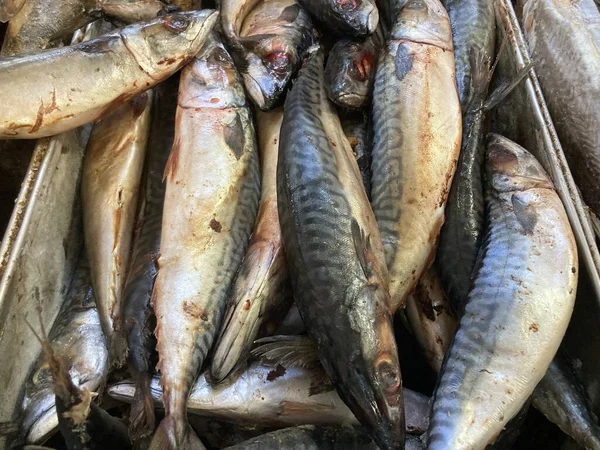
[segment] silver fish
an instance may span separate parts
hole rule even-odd
[[[36,138],[57,134],[98,119],[125,102],[160,82],[185,65],[198,51],[217,19],[217,15],[213,10],[199,11],[166,15],[147,23],[132,25],[92,40],[76,45],[0,60],[0,84],[12,87],[0,92],[0,138]]]
[[[257,112],[258,141],[261,159],[262,179],[262,192],[257,221],[248,249],[234,285],[219,338],[215,347],[211,364],[211,374],[215,380],[219,381],[226,377],[249,351],[263,324],[273,316],[285,314],[289,308],[291,297],[288,287],[289,282],[277,208],[276,174],[280,127],[283,119],[283,108],[270,112]]]
[[[544,375],[561,342],[573,311],[578,277],[578,265],[576,244],[565,210],[549,178],[535,158],[520,146],[499,135],[489,135],[486,158],[487,190],[487,229],[476,276],[455,338],[446,360],[434,398],[429,435],[429,449],[480,449],[492,442],[509,420],[517,414]]]
[[[156,335],[166,414],[153,438],[151,449],[178,448],[192,449],[201,446],[200,442],[186,422],[186,400],[219,328],[227,302],[227,294],[244,255],[256,217],[260,194],[260,170],[251,112],[246,102],[242,83],[229,55],[214,34],[193,62],[181,74],[175,128],[175,140],[165,171],[166,189],[157,275],[151,300],[157,318]]]

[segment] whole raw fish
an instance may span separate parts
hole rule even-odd
[[[461,135],[461,120],[460,105],[456,89],[452,36],[448,15],[438,0],[408,0],[400,12],[379,62],[375,82],[372,107],[374,136],[372,164],[372,205],[381,232],[390,278],[390,293],[393,311],[402,306],[434,259],[438,236],[444,220],[444,209],[459,154]]]
[[[445,222],[441,231],[436,266],[448,295],[452,308],[457,314],[461,314],[471,285],[473,269],[481,242],[484,226],[484,201],[482,171],[485,150],[484,133],[484,112],[482,108],[487,96],[491,65],[494,58],[494,51],[496,27],[493,2],[486,0],[444,0],[452,28],[458,92],[462,108],[463,130],[461,149],[457,167],[450,191],[445,211]]]
[[[549,178],[535,158],[520,146],[499,135],[489,135],[486,158],[487,190],[487,228],[477,273],[455,338],[446,360],[434,398],[429,434],[429,449],[481,449],[493,441],[509,420],[517,414],[544,375],[556,352],[568,325],[574,305],[578,274],[577,248],[565,210]]]
[[[152,97],[150,91],[135,98],[96,123],[91,132],[84,161],[81,185],[84,239],[90,263],[93,288],[103,329],[107,339],[110,363],[117,365],[123,363],[127,344],[120,330],[122,325],[121,311],[122,295],[128,269],[142,174],[151,122],[151,111]]]
[[[222,380],[247,356],[263,324],[274,315],[283,316],[289,308],[291,299],[287,287],[289,282],[277,208],[276,172],[279,143],[279,132],[283,118],[283,107],[272,112],[257,112],[258,141],[261,159],[262,179],[262,188],[259,212],[250,243],[234,285],[219,337],[213,353],[211,365],[211,374],[215,380]]]
[[[543,93],[567,159],[569,167],[586,203],[596,215],[600,216],[600,128],[600,106],[597,101],[600,95],[600,12],[592,0],[580,0],[573,2],[558,0],[520,0],[518,4],[522,7],[522,24]]]
[[[175,116],[177,103],[178,77],[174,76],[155,88],[152,118],[141,196],[140,206],[133,241],[131,261],[123,294],[123,331],[126,335],[128,346],[127,360],[131,375],[136,382],[136,395],[130,415],[130,433],[133,439],[150,434],[154,429],[154,409],[149,392],[150,379],[154,371],[155,359],[153,353],[157,343],[154,338],[155,318],[150,301],[157,269],[165,188],[163,177],[167,159],[173,144]]]
[[[0,60],[0,84],[11,88],[0,91],[0,138],[36,138],[57,134],[98,119],[147,89],[162,81],[189,62],[198,51],[217,19],[215,11],[205,10],[166,15],[150,22],[128,26],[98,38],[72,46]]]
[[[312,42],[312,23],[306,11],[299,6],[296,0],[223,0],[221,7],[221,21],[224,35],[250,98],[257,107],[263,110],[268,110],[280,104],[292,78],[300,67],[305,53]]]
[[[243,258],[255,221],[260,194],[259,162],[250,108],[246,102],[242,83],[229,55],[217,37],[212,36],[194,61],[182,71],[175,126],[175,141],[165,170],[166,192],[164,205],[158,273],[153,291],[152,300],[157,319],[156,336],[166,415],[154,436],[150,449],[198,448],[202,445],[187,424],[186,403],[189,393],[220,326],[231,284]]]
[[[322,50],[318,49],[311,56],[287,97],[281,132],[277,178],[279,215],[286,254],[296,303],[325,370],[335,383],[340,395],[382,449],[396,448],[404,444],[404,413],[399,362],[389,307],[388,280],[383,251],[375,219],[363,187],[359,170],[336,113],[325,92]]]

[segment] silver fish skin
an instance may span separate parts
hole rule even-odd
[[[92,392],[97,391],[104,382],[108,373],[108,353],[98,311],[96,307],[92,291],[89,264],[83,254],[79,260],[68,294],[49,335],[49,339],[56,353],[68,363],[70,376],[75,384],[81,389],[86,389]],[[35,363],[30,377],[26,384],[23,402],[22,432],[25,434],[26,442],[31,444],[42,443],[58,430],[58,420],[51,373],[42,354]]]
[[[600,216],[600,131],[600,108],[597,101],[600,95],[600,12],[592,0],[581,0],[574,2],[559,0],[521,0],[517,3],[522,9],[523,30],[534,61],[537,75],[572,174],[586,203],[596,215]]]
[[[142,185],[140,194],[141,198],[133,240],[130,266],[123,292],[122,328],[128,343],[127,360],[130,374],[137,383],[136,397],[130,413],[130,434],[134,439],[150,434],[154,429],[154,409],[149,392],[150,379],[154,371],[153,354],[156,344],[154,337],[155,317],[150,303],[153,286],[157,271],[157,261],[159,253],[165,188],[163,176],[168,156],[173,145],[175,117],[179,77],[173,76],[154,89],[152,120]]]
[[[457,320],[451,310],[448,298],[445,293],[436,269],[432,266],[427,271],[417,286],[416,291],[408,297],[406,308],[406,316],[411,329],[421,347],[427,361],[433,370],[439,373],[445,356],[452,342],[457,326]]]
[[[390,293],[393,312],[402,306],[434,259],[439,233],[444,221],[444,209],[459,155],[462,127],[460,104],[456,89],[452,37],[448,15],[438,0],[408,0],[401,11],[379,60],[374,88],[372,109],[373,131],[372,181],[371,193],[373,208],[380,229],[390,276]]]
[[[305,53],[312,42],[313,27],[309,14],[294,0],[223,0],[221,7],[221,21],[225,39],[244,82],[245,87],[250,99],[261,110],[270,110],[280,104],[289,85],[299,68]]]
[[[7,22],[14,16],[18,13],[25,3],[26,0],[2,0],[0,3],[0,22],[5,23]]]
[[[189,62],[198,51],[217,19],[217,14],[210,10],[165,15],[149,22],[129,26],[92,40],[71,46],[0,60],[0,83],[12,86],[0,94],[0,138],[36,138],[57,134],[100,118],[132,98],[162,81]]]
[[[194,61],[181,74],[175,126],[175,140],[165,171],[166,189],[157,275],[151,300],[157,318],[156,335],[166,414],[153,438],[151,449],[174,448],[195,448],[199,443],[189,444],[189,439],[197,439],[187,424],[186,413],[186,399],[219,330],[227,302],[227,295],[246,250],[255,221],[260,197],[260,169],[251,111],[246,101],[241,80],[228,53],[216,36],[212,35]]]
[[[279,143],[279,133],[283,116],[283,107],[271,112],[257,112],[258,143],[260,154],[262,178],[262,188],[260,204],[257,220],[248,249],[234,284],[221,330],[211,361],[211,376],[218,381],[223,380],[248,354],[263,324],[274,315],[282,316],[288,311],[291,301],[287,265],[285,257],[277,208],[276,172]]]
[[[124,361],[127,344],[120,330],[122,326],[121,316],[122,296],[128,269],[142,174],[151,122],[151,90],[128,102],[95,124],[89,138],[83,165],[81,186],[84,240],[89,257],[94,293],[108,346],[111,365],[121,365]]]
[[[457,315],[461,314],[471,285],[473,269],[481,243],[484,226],[484,199],[482,169],[485,151],[484,120],[484,112],[481,108],[487,96],[489,80],[489,72],[494,59],[496,26],[493,2],[486,0],[444,0],[452,28],[458,92],[461,104],[463,121],[463,131],[460,155],[445,210],[445,221],[440,234],[440,240],[436,260],[436,265],[454,311]]]
[[[567,362],[561,357],[559,352],[550,365],[546,373],[533,392],[533,406],[545,415],[547,419],[556,424],[564,432],[575,440],[582,447],[589,450],[600,450],[600,428],[589,409],[582,387],[580,386]]]
[[[166,11],[166,6],[160,0],[27,0],[24,5],[14,17],[9,21],[0,56],[5,57],[59,46],[77,30],[94,21],[106,16],[116,18],[127,23],[132,23],[137,21],[154,19],[160,11]]]
[[[332,426],[348,424],[359,425],[358,421],[338,395],[331,381],[320,367],[293,367],[285,368],[277,364],[264,364],[260,362],[253,362],[245,368],[238,368],[235,375],[216,385],[209,382],[211,377],[209,373],[201,374],[191,390],[188,400],[188,413],[254,425],[279,427],[314,424],[320,426]],[[404,389],[406,416],[406,429],[408,433],[421,434],[426,430],[429,423],[429,397],[408,389]],[[115,384],[107,388],[107,394],[114,399],[130,403],[134,397],[135,385],[130,379]],[[156,405],[162,404],[162,391],[159,378],[154,376],[151,385],[151,393]]]
[[[544,375],[560,344],[573,311],[578,279],[578,264],[576,244],[565,210],[550,180],[537,160],[519,145],[501,136],[488,135],[486,158],[487,193],[486,199],[487,227],[478,268],[458,330],[444,365],[434,398],[429,434],[428,449],[481,449],[494,440],[509,420],[517,414]]]
[[[320,22],[323,28],[336,35],[355,37],[365,37],[374,33],[379,23],[379,13],[375,1],[371,0],[299,0],[300,5],[306,9],[316,21]]]
[[[404,443],[404,413],[399,362],[389,307],[388,280],[384,254],[375,219],[361,180],[360,173],[350,146],[344,134],[336,112],[325,91],[322,50],[318,49],[313,53],[287,97],[281,132],[277,178],[279,216],[295,300],[310,337],[315,343],[320,360],[329,376],[334,380],[341,396],[382,449],[395,448]]]

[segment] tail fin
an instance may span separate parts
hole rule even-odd
[[[175,419],[170,416],[166,416],[162,421],[155,433],[150,445],[149,450],[206,450],[206,448],[200,440],[189,424],[186,424],[185,434],[182,442],[178,443],[176,435],[176,428],[177,424]]]
[[[132,440],[136,441],[141,438],[150,436],[154,430],[155,426],[155,415],[153,402],[150,391],[150,379],[148,374],[144,374],[136,376],[136,388],[130,414],[130,423],[129,432]]]

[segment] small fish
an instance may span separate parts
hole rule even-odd
[[[70,377],[79,389],[94,392],[100,389],[108,373],[108,353],[102,328],[92,291],[89,264],[85,256],[81,255],[62,308],[49,334],[49,340],[55,352],[67,363]],[[58,430],[58,419],[51,371],[43,353],[38,359],[26,384],[24,397],[22,405],[23,415],[21,428],[27,443],[43,443]]]
[[[452,38],[450,23],[446,12],[438,0],[408,0],[401,10],[379,61],[374,88],[372,111],[373,128],[372,185],[371,191],[373,208],[381,232],[390,278],[390,293],[393,312],[402,306],[434,259],[438,238],[444,219],[444,209],[459,155],[462,128],[460,104],[456,88]]]
[[[254,104],[261,110],[269,110],[280,104],[291,80],[300,67],[305,53],[312,42],[313,25],[308,14],[295,0],[223,0],[221,7],[221,20],[224,36],[231,51],[232,56],[242,76],[247,93]]]
[[[0,22],[4,23],[7,22],[20,11],[24,4],[26,0],[0,0]]]
[[[279,133],[283,116],[283,107],[271,112],[257,112],[258,143],[261,158],[262,180],[262,191],[258,216],[251,240],[233,288],[219,338],[215,347],[211,364],[211,374],[215,380],[221,381],[247,356],[263,324],[273,316],[283,316],[289,308],[291,299],[288,287],[289,282],[277,208],[276,174],[279,143]]]
[[[561,342],[573,311],[578,277],[578,265],[576,244],[564,207],[545,171],[533,156],[517,144],[501,136],[492,134],[488,136],[486,159],[487,191],[486,200],[487,228],[473,285],[457,332],[444,365],[434,398],[428,448],[432,450],[452,448],[463,449],[482,448],[493,441],[509,420],[517,414],[544,375]]]
[[[436,268],[430,267],[417,286],[416,291],[408,297],[406,308],[406,315],[409,325],[421,347],[427,361],[434,371],[439,373],[445,356],[452,342],[457,326],[457,320],[451,310],[449,302],[441,284]]]
[[[162,179],[168,156],[173,144],[175,115],[177,103],[178,77],[174,76],[155,88],[153,106],[153,113],[141,193],[141,201],[136,225],[130,267],[123,293],[123,331],[127,339],[128,347],[127,359],[130,373],[136,382],[136,395],[130,415],[130,433],[133,439],[146,436],[154,430],[154,409],[149,392],[150,379],[154,371],[155,359],[153,354],[156,346],[154,331],[156,320],[150,302],[152,290],[157,270],[165,186]]]
[[[336,385],[340,395],[382,449],[396,448],[404,444],[404,414],[400,368],[389,306],[388,280],[384,254],[375,218],[362,184],[360,173],[349,143],[344,134],[337,114],[325,91],[322,50],[315,49],[287,97],[281,132],[277,178],[279,216],[295,300],[310,337],[314,340],[323,366]]]
[[[536,72],[571,172],[585,202],[596,215],[600,216],[600,128],[600,108],[597,101],[600,95],[600,47],[600,12],[592,0],[580,0],[576,2],[568,2],[557,0],[519,0],[518,4],[522,11],[523,31],[536,66]]]
[[[215,11],[205,10],[166,15],[149,22],[129,26],[80,44],[0,60],[0,84],[12,87],[0,92],[0,137],[5,138],[37,138],[56,134],[99,119],[134,97],[162,81],[189,62],[198,51],[217,19]]]
[[[84,161],[81,185],[84,239],[89,257],[94,292],[109,350],[110,363],[119,366],[124,360],[127,343],[120,332],[122,293],[128,269],[141,180],[151,122],[152,91],[148,91],[128,102],[95,124],[89,138]]]
[[[373,0],[299,0],[300,5],[306,9],[314,19],[320,23],[324,29],[333,34],[358,38],[365,37],[374,33],[379,23],[379,12]]]
[[[559,426],[561,430],[574,439],[581,447],[591,450],[600,450],[600,427],[589,409],[583,390],[567,363],[559,352],[550,365],[546,373],[533,392],[533,406],[545,415],[547,419]]]
[[[256,217],[260,195],[260,168],[251,111],[246,101],[242,83],[230,56],[214,33],[194,61],[183,70],[180,79],[178,103],[175,121],[175,138],[165,171],[166,192],[164,205],[158,271],[151,300],[158,321],[155,330],[166,414],[151,442],[151,450],[182,448],[188,449],[203,448],[186,421],[186,402],[193,384],[218,332],[227,303],[227,295],[245,253]]]
[[[209,383],[210,375],[207,371],[201,375],[192,387],[187,403],[189,413],[222,420],[238,422],[254,426],[280,427],[313,424],[318,426],[359,425],[358,421],[338,395],[334,386],[319,364],[315,364],[310,360],[315,357],[314,347],[311,343],[311,354],[308,358],[302,355],[298,356],[307,367],[285,367],[275,362],[252,362],[246,367],[239,368],[223,382],[216,385]],[[429,423],[429,397],[404,388],[406,423],[407,433],[420,434],[426,430]],[[107,394],[116,400],[132,403],[136,386],[130,379],[115,384],[107,388]],[[151,393],[156,405],[162,404],[162,390],[159,377],[155,376],[151,383]],[[277,342],[277,347],[286,350],[281,342]]]
[[[371,98],[377,62],[380,50],[384,43],[383,33],[380,26],[374,33],[362,40],[342,39],[338,40],[328,54],[325,70],[325,79],[328,96],[336,105],[346,108],[355,109],[367,106]]]
[[[481,243],[484,226],[484,200],[482,168],[485,153],[484,114],[482,107],[487,97],[491,66],[494,56],[496,25],[493,2],[486,0],[444,0],[452,28],[458,92],[463,113],[463,131],[461,149],[457,167],[450,191],[445,211],[445,222],[441,231],[436,263],[443,285],[447,292],[453,311],[458,315],[462,314],[468,293],[471,287],[473,269]]]

